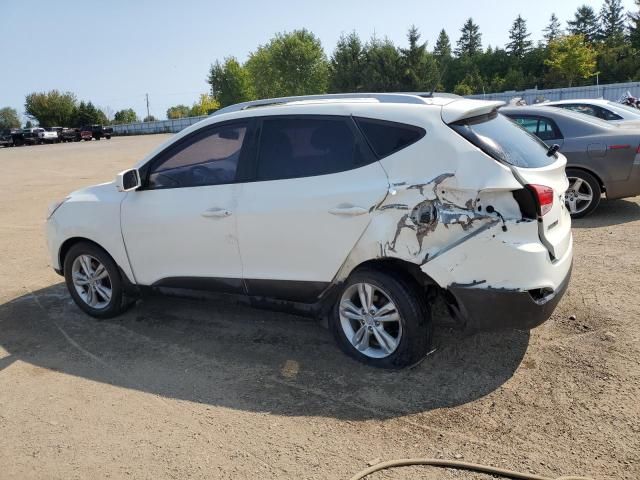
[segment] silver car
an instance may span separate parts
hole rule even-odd
[[[564,199],[573,218],[578,218],[589,214],[598,206],[603,192],[609,200],[640,195],[640,127],[627,123],[615,124],[579,113],[554,107],[538,106],[526,107],[503,107],[500,112],[511,118],[530,133],[536,136],[549,146],[558,145],[559,149],[567,158],[567,174],[570,183]]]
[[[538,105],[547,106],[551,106],[581,113],[615,123],[628,122],[636,122],[640,127],[640,110],[623,104],[602,99],[573,99],[569,100],[564,100],[548,102]]]

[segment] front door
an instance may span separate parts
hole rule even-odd
[[[247,130],[247,122],[236,122],[202,128],[162,152],[142,168],[143,189],[128,193],[122,204],[122,233],[131,265],[138,284],[203,289],[242,290],[242,268],[237,237],[237,209],[240,184],[235,184]]]

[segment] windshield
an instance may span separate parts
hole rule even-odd
[[[496,159],[518,167],[531,168],[543,167],[555,163],[556,155],[547,156],[548,146],[504,115],[493,112],[492,114],[479,116],[454,123],[450,125],[455,131],[489,155]]]

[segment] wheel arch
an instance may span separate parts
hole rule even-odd
[[[58,257],[60,268],[60,273],[64,276],[64,260],[70,249],[75,245],[82,242],[89,243],[103,250],[114,262],[118,267],[123,281],[127,290],[131,289],[135,286],[124,270],[121,265],[119,265],[113,254],[108,251],[105,247],[97,242],[86,237],[75,236],[67,239],[62,243],[59,249]]]
[[[602,192],[606,192],[606,186],[601,177],[601,176],[594,171],[590,169],[583,166],[581,166],[567,165],[566,170],[577,170],[582,171],[589,174],[595,178],[598,182]]]

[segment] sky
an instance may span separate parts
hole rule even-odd
[[[142,119],[146,114],[145,94],[149,95],[150,113],[158,118],[166,118],[166,108],[180,103],[191,105],[201,93],[209,92],[206,78],[210,64],[227,56],[234,56],[243,62],[257,46],[267,43],[274,33],[306,28],[318,36],[329,57],[341,33],[356,31],[364,41],[374,34],[380,38],[387,37],[399,46],[405,46],[407,29],[414,23],[431,49],[440,30],[445,28],[454,46],[462,24],[470,16],[479,24],[484,46],[503,46],[508,40],[508,30],[518,13],[524,17],[534,40],[538,41],[553,11],[565,25],[580,4],[589,3],[599,12],[601,0],[453,0],[445,1],[417,0],[324,0],[311,2],[302,0],[238,0],[234,1],[196,0],[111,0],[102,2],[33,0],[27,1],[4,0],[0,17],[0,44],[4,46],[0,68],[0,107],[11,106],[23,115],[25,94],[55,89],[74,92],[79,100],[88,100],[112,113],[123,108],[133,108]],[[634,0],[622,0],[626,9],[634,10]]]

